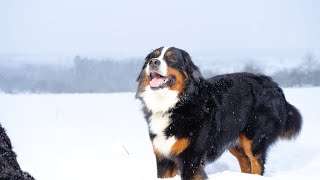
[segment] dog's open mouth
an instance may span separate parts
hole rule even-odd
[[[151,88],[160,88],[165,87],[169,84],[167,84],[170,80],[170,78],[169,77],[165,77],[155,72],[151,72],[149,76],[150,80],[150,84]]]

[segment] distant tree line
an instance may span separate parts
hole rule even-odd
[[[279,84],[283,87],[290,87],[311,86],[320,86],[320,59],[316,59],[318,58],[312,54],[308,54],[302,63],[298,66],[294,68],[281,70],[276,72],[272,74],[267,74],[270,76]],[[255,73],[264,73],[264,69],[256,64],[249,63],[251,64],[247,64],[244,68],[243,71]]]
[[[97,60],[85,58],[78,56],[73,59],[73,65],[69,67],[62,67],[51,65],[45,65],[27,64],[14,67],[0,66],[0,90],[7,93],[17,93],[21,92],[36,93],[95,93],[118,92],[122,92],[135,91],[137,86],[136,79],[141,69],[143,61],[139,60],[114,61],[110,60]],[[319,61],[314,56],[310,55],[305,58],[305,62],[296,68],[279,71],[269,75],[273,77],[275,81],[279,83],[282,87],[305,86],[320,86],[320,68]],[[264,73],[263,68],[254,63],[247,63],[241,71],[257,73]],[[207,70],[202,72],[205,77],[215,76],[214,70]]]
[[[29,64],[16,67],[10,67],[0,66],[0,89],[7,93],[27,92],[36,93],[87,93],[120,92],[133,91],[136,87],[136,82],[135,80],[142,65],[140,61],[135,60],[129,61],[123,61],[119,62],[110,60],[98,60],[83,58],[76,56],[73,61],[73,66],[69,67],[63,67],[52,65],[34,65]]]

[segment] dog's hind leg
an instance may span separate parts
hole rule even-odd
[[[251,163],[249,158],[245,153],[244,149],[242,147],[236,146],[234,147],[229,148],[230,153],[236,157],[239,163],[240,167],[242,173],[251,173]]]
[[[265,158],[262,159],[261,155],[258,154],[253,152],[252,145],[252,141],[247,138],[246,135],[242,134],[241,133],[239,139],[240,145],[243,149],[245,153],[248,157],[250,159],[251,167],[251,174],[254,174],[263,175],[264,167],[264,161],[261,161]]]

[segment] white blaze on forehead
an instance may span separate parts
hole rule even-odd
[[[166,52],[170,47],[163,47],[163,48],[159,57],[158,58],[154,58],[154,59],[163,60],[163,58]]]
[[[156,59],[160,61],[160,65],[159,69],[157,73],[161,75],[162,76],[167,76],[167,64],[164,59],[163,59],[166,52],[170,47],[163,47],[163,50],[162,48],[160,56],[156,58],[152,58],[152,59]],[[147,74],[149,75],[150,73],[149,67],[149,63],[148,62],[146,69],[145,69]]]

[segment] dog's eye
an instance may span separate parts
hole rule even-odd
[[[172,58],[170,58],[167,60],[171,63],[177,62],[176,61],[176,60]]]

